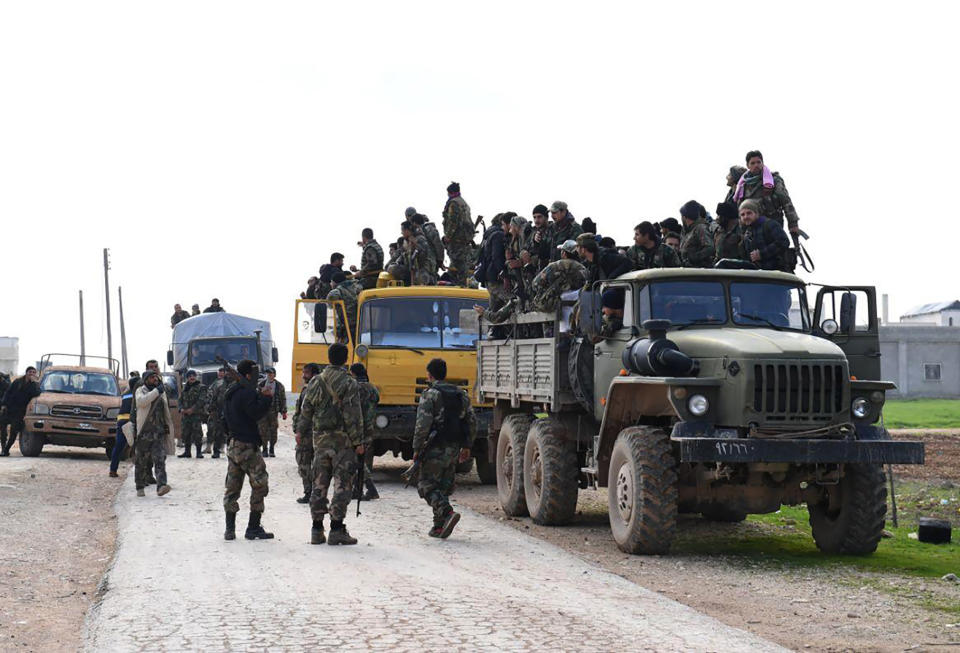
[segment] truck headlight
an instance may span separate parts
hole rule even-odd
[[[691,396],[688,402],[688,408],[691,414],[698,417],[704,416],[709,411],[709,401],[704,395],[696,394]]]
[[[107,419],[115,419],[119,416],[120,408],[111,408],[107,410],[106,415]]]
[[[870,405],[867,399],[862,397],[858,397],[852,402],[851,411],[854,417],[858,419],[863,419],[870,413]]]
[[[380,429],[384,429],[389,425],[389,420],[387,416],[382,414],[376,415],[375,423],[376,427]]]
[[[34,413],[40,415],[50,415],[50,408],[47,404],[36,403],[34,407]]]

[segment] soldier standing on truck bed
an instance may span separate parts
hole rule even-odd
[[[218,369],[218,379],[211,384],[208,390],[206,400],[207,426],[207,448],[212,448],[212,458],[219,458],[224,447],[225,439],[225,432],[223,422],[223,399],[228,385],[225,378],[226,368],[222,367]]]
[[[569,240],[559,247],[561,254],[561,259],[548,264],[534,279],[531,286],[533,310],[551,312],[555,311],[563,293],[572,290],[579,290],[586,284],[587,276],[587,271],[578,259],[576,241]]]
[[[354,266],[350,267],[355,279],[359,280],[363,289],[375,288],[380,272],[384,270],[384,253],[381,246],[374,238],[374,232],[370,227],[362,229],[361,240],[358,244],[362,247],[361,266],[359,270]]]
[[[551,206],[550,213],[554,221],[550,232],[552,237],[551,250],[551,260],[557,260],[560,258],[559,247],[569,240],[575,240],[583,233],[583,229],[570,212],[567,203],[562,201],[554,201]]]
[[[757,149],[746,154],[747,171],[739,178],[732,200],[739,205],[745,199],[754,199],[761,205],[758,214],[776,222],[782,228],[786,217],[789,232],[793,234],[799,233],[799,219],[783,180],[778,172],[772,172],[765,166],[762,153]]]
[[[457,285],[462,286],[466,285],[466,274],[473,256],[473,246],[474,227],[469,206],[460,194],[460,186],[458,182],[453,182],[447,187],[448,199],[443,210],[443,243],[445,244],[450,263],[448,270]]]
[[[446,270],[444,263],[444,258],[445,252],[442,239],[435,223],[431,222],[425,215],[417,213],[413,207],[409,207],[406,211],[407,215],[407,219],[411,221],[419,232],[426,238],[434,253],[438,269]],[[412,210],[413,214],[409,215]]]
[[[740,259],[741,228],[739,222],[737,206],[732,203],[725,202],[717,205],[717,228],[714,233],[715,255],[715,261],[726,259]]]
[[[207,400],[207,389],[198,379],[196,370],[189,370],[186,375],[186,381],[179,402],[179,408],[181,415],[181,437],[184,444],[184,453],[180,454],[178,458],[191,458],[191,444],[195,446],[197,459],[202,458],[203,434],[202,427]]]
[[[312,420],[314,456],[313,466],[314,480],[310,502],[312,519],[311,544],[352,545],[358,542],[347,531],[344,521],[351,496],[358,455],[364,454],[363,437],[363,422],[357,381],[343,367],[347,360],[348,350],[343,344],[335,343],[328,348],[329,365],[318,375],[314,377],[304,391],[305,396],[301,406],[301,419]],[[328,512],[331,519],[329,540],[324,535],[323,519]],[[331,483],[335,484],[333,495],[329,502],[327,495]]]
[[[135,392],[136,419],[135,456],[135,486],[139,497],[145,496],[145,488],[151,478],[155,478],[157,485],[157,496],[163,496],[172,489],[168,486],[165,465],[166,449],[165,444],[168,436],[172,429],[172,422],[161,376],[155,369],[149,369],[143,373],[142,383]]]
[[[404,281],[409,281],[411,285],[437,285],[437,262],[433,248],[421,231],[410,221],[404,221],[401,225],[401,232],[405,242],[404,246],[410,260],[410,277]]]
[[[304,366],[302,376],[303,383],[301,392],[298,397],[293,418],[293,425],[296,445],[295,456],[305,495],[295,500],[299,503],[308,504],[310,500],[314,478],[312,467],[314,455],[312,428],[312,420],[303,416],[302,411],[302,406],[306,393],[306,389],[312,379],[320,374],[320,366],[316,363],[309,363]]]
[[[285,388],[281,381],[276,380],[276,370],[271,367],[265,370],[266,379],[259,384],[259,388],[270,387],[272,398],[271,408],[265,416],[258,423],[263,449],[263,457],[275,457],[275,446],[277,442],[278,426],[278,414],[285,421],[287,417],[287,410]]]
[[[456,463],[468,461],[476,430],[476,421],[469,397],[464,390],[445,382],[447,371],[446,362],[436,357],[426,366],[430,387],[424,391],[419,402],[413,439],[414,459],[420,466],[418,489],[419,494],[433,509],[433,526],[428,534],[432,537],[448,538],[461,517],[453,509],[448,499],[454,490]]]
[[[362,363],[355,363],[350,368],[351,373],[357,381],[359,389],[359,396],[363,420],[364,448],[365,452],[363,457],[364,473],[364,484],[366,492],[362,494],[362,500],[367,501],[379,499],[379,494],[372,478],[372,465],[374,457],[373,441],[374,427],[376,415],[376,408],[380,400],[380,394],[374,385],[370,383],[366,368]],[[353,499],[361,498],[361,488],[355,484]]]
[[[670,247],[662,242],[662,236],[654,225],[648,221],[643,221],[634,227],[634,245],[627,250],[626,255],[630,260],[636,270],[676,267],[681,267],[679,254]]]
[[[715,253],[713,238],[705,218],[704,208],[697,201],[692,200],[685,203],[680,209],[681,219],[683,223],[683,229],[680,247],[680,254],[684,267],[703,268],[712,267]]]

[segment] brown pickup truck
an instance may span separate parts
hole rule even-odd
[[[28,404],[25,417],[25,428],[21,438],[20,448],[23,456],[38,456],[46,444],[92,448],[103,447],[109,458],[115,441],[117,422],[121,404],[121,395],[117,375],[113,369],[83,365],[48,365],[43,368],[40,383],[41,394]]]

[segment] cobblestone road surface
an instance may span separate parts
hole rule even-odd
[[[117,554],[102,587],[102,598],[88,616],[84,641],[88,651],[271,650],[315,650],[319,648],[414,650],[559,650],[756,651],[779,650],[775,645],[738,630],[593,566],[553,546],[467,510],[452,538],[442,542],[425,535],[431,522],[429,510],[413,490],[394,484],[381,488],[382,500],[362,505],[363,516],[355,518],[353,503],[347,525],[360,544],[353,547],[310,546],[308,508],[294,502],[299,485],[290,451],[268,461],[271,488],[263,524],[277,535],[275,540],[250,542],[243,539],[249,488],[245,486],[236,542],[224,542],[221,498],[225,461],[167,458],[172,492],[165,497],[136,498],[131,473],[117,500],[119,534]]]

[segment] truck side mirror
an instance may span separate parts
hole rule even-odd
[[[174,355],[172,350],[168,350],[166,360],[167,358],[167,364],[172,367],[174,363]]]
[[[314,304],[313,325],[313,329],[315,333],[326,333],[327,317],[327,304],[322,302]]]
[[[580,292],[580,314],[579,318],[580,330],[586,335],[591,337],[598,335],[602,327],[601,293],[591,290]]]
[[[274,347],[272,349],[272,362],[276,364],[279,360],[278,348]]]
[[[850,292],[846,292],[841,296],[840,311],[840,332],[846,334],[852,334],[855,327],[855,322],[857,298],[855,294]]]

